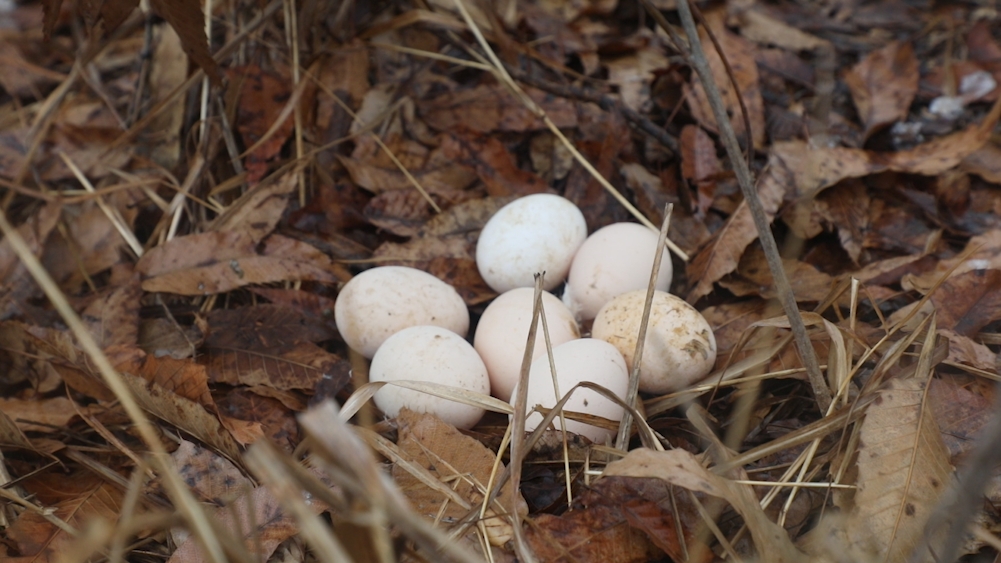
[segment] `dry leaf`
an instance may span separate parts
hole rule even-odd
[[[700,545],[694,533],[701,525],[701,519],[687,492],[679,488],[673,488],[663,480],[614,476],[601,479],[574,499],[572,509],[557,518],[542,514],[533,519],[525,534],[540,560],[551,561],[568,560],[607,563],[626,561],[647,561],[658,558],[652,544],[677,561],[682,561],[701,552],[704,561],[712,561],[713,553],[704,545]],[[683,541],[678,538],[679,530],[685,535]],[[647,541],[637,532],[644,532]]]
[[[210,516],[215,524],[225,530],[233,537],[242,541],[247,553],[256,560],[267,561],[278,546],[287,539],[299,533],[299,528],[294,518],[282,508],[276,496],[266,487],[261,486],[250,490],[245,490],[238,498],[219,508]],[[207,558],[202,550],[200,543],[195,537],[189,536],[172,554],[166,563],[207,563],[212,560]],[[315,513],[319,514],[327,509],[326,504],[312,498],[307,504]]]
[[[399,429],[398,445],[401,453],[426,470],[445,487],[451,489],[473,507],[482,501],[494,467],[496,454],[472,438],[465,436],[455,428],[432,414],[419,413],[404,409],[396,419]],[[465,516],[469,510],[453,502],[409,472],[406,466],[396,463],[393,467],[393,476],[396,483],[418,513],[432,521],[441,518],[446,522],[453,522]],[[510,537],[510,526],[506,519],[490,519],[485,522],[495,535]],[[501,490],[497,500],[505,510],[512,505],[512,496],[517,494],[508,483]],[[517,502],[524,516],[527,512],[527,506],[518,494]],[[493,515],[501,512],[494,504],[487,508]]]
[[[897,563],[905,561],[914,547],[926,532],[925,525],[940,496],[950,486],[952,469],[931,409],[926,404],[923,397],[926,381],[912,378],[891,380],[868,410],[862,426],[858,452],[858,479],[853,508],[847,530],[855,554],[860,557],[875,556],[877,560]]]
[[[117,522],[120,514],[123,494],[117,487],[89,472],[85,472],[69,476],[47,472],[24,480],[19,484],[33,494],[39,503],[53,509],[53,515],[64,521],[75,529],[82,530],[93,524],[95,519],[100,519],[112,526]],[[36,512],[24,511],[10,527],[5,530],[6,536],[17,548],[21,557],[12,561],[39,563],[57,562],[70,551],[75,538]]]
[[[757,65],[754,58],[756,48],[754,44],[728,31],[723,24],[723,14],[719,11],[705,14],[710,27],[720,45],[733,72],[733,77],[743,99],[751,129],[750,138],[755,149],[763,149],[765,141],[765,124],[764,105],[761,95]],[[731,116],[731,126],[742,144],[748,136],[739,99],[722,60],[704,29],[700,29],[700,39],[705,48],[705,53],[712,71],[712,78],[718,86],[727,115]],[[691,87],[686,86],[689,104],[693,115],[703,127],[712,131],[718,131],[715,119],[699,77],[693,72]]]
[[[607,476],[646,477],[661,479],[676,486],[724,499],[742,516],[755,542],[759,555],[775,563],[800,561],[803,554],[796,549],[785,530],[767,518],[749,486],[739,485],[704,468],[692,454],[681,449],[658,451],[642,448],[630,452],[623,458],[609,464],[602,475]]]
[[[0,318],[5,319],[20,310],[20,303],[37,294],[39,290],[11,246],[9,240],[5,237],[0,242],[0,289]],[[40,208],[38,212],[17,228],[17,232],[36,256],[41,255],[44,244],[60,218],[62,207],[56,203],[50,203]]]
[[[226,208],[211,224],[208,230],[223,231],[242,231],[248,233],[255,242],[261,241],[270,233],[281,218],[288,204],[288,197],[298,186],[298,170],[291,170],[277,178],[258,183],[245,192],[242,196]]]
[[[844,80],[850,89],[854,103],[865,127],[867,137],[877,130],[887,125],[906,118],[911,104],[917,92],[919,77],[919,64],[912,45],[908,42],[893,41],[882,48],[870,53],[844,75]]]
[[[175,293],[183,295],[206,295],[225,292],[250,284],[257,284],[294,280],[308,280],[332,283],[350,280],[350,275],[345,269],[311,246],[279,235],[273,235],[266,240],[263,252],[259,254],[252,236],[244,232],[207,232],[174,239],[147,252],[136,266],[137,271],[147,276],[142,285],[144,291]]]
[[[151,8],[174,28],[180,38],[185,52],[193,62],[201,68],[217,87],[221,84],[222,77],[218,66],[210,53],[205,33],[205,25],[200,4],[197,0],[151,0]]]
[[[200,440],[233,461],[241,459],[240,448],[228,431],[222,426],[218,419],[207,411],[202,405],[179,395],[139,376],[122,372],[121,377],[140,406],[149,413]]]
[[[292,83],[285,68],[264,70],[257,64],[252,64],[228,69],[226,73],[231,82],[240,86],[237,108],[237,128],[246,147],[257,147],[252,151],[244,156],[244,165],[247,171],[247,183],[253,185],[266,175],[269,166],[268,162],[277,156],[292,132],[294,124],[291,114],[287,117],[266,140],[258,144],[277,122],[292,95]]]
[[[509,131],[520,132],[545,129],[545,125],[518,99],[502,84],[481,85],[471,89],[460,89],[429,100],[418,102],[417,109],[428,125],[435,129],[448,132],[465,129],[478,133],[488,133],[494,131]],[[559,128],[572,128],[577,125],[575,108],[568,100],[552,96],[532,88],[526,88],[527,95],[545,111],[550,120]]]
[[[170,457],[181,478],[201,500],[220,506],[228,504],[253,487],[253,483],[231,462],[208,449],[188,440],[183,440]]]
[[[715,282],[735,269],[746,247],[758,237],[757,231],[745,201],[741,203],[727,222],[692,259],[687,266],[687,273],[690,280],[697,280],[694,287],[688,292],[687,301],[693,303],[710,292]],[[778,210],[787,190],[794,182],[793,162],[787,162],[783,156],[773,150],[769,160],[769,166],[765,175],[758,181],[758,196],[767,216],[771,219]]]
[[[245,349],[209,346],[211,353],[206,367],[212,382],[233,385],[266,385],[280,390],[299,389],[313,389],[323,378],[347,372],[338,366],[347,363],[343,359],[310,342],[295,342],[297,343],[269,348],[255,346]],[[340,385],[347,384],[343,380]]]

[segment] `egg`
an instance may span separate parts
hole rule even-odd
[[[603,305],[616,296],[632,290],[643,289],[648,285],[659,240],[659,234],[650,228],[634,223],[616,223],[600,229],[587,238],[574,257],[563,294],[563,301],[580,321],[593,319]],[[672,280],[673,270],[669,253],[662,248],[662,258],[654,289],[668,292]]]
[[[528,410],[537,405],[549,408],[554,407],[561,396],[566,394],[577,384],[586,381],[601,385],[624,401],[628,386],[628,374],[625,360],[615,347],[601,340],[586,338],[568,342],[553,348],[553,358],[556,369],[560,396],[555,393],[548,355],[544,354],[533,361],[530,368],[527,394]],[[581,388],[574,391],[563,409],[601,417],[620,422],[624,412],[623,407],[593,390]],[[567,431],[582,435],[596,443],[605,443],[613,437],[615,431],[577,421],[566,419]],[[535,412],[526,417],[526,430],[534,430],[543,419],[542,414]],[[560,419],[556,418],[554,422],[557,428],[562,428]]]
[[[492,395],[507,402],[519,379],[534,307],[534,288],[516,288],[501,294],[485,309],[478,322],[474,338],[474,347],[485,363],[490,379]],[[571,312],[560,300],[550,293],[542,292],[542,302],[552,346],[557,346],[580,337],[579,329]],[[535,358],[546,353],[546,346],[540,318],[532,357]]]
[[[587,230],[583,214],[572,202],[559,196],[548,194],[533,194],[516,200],[497,211],[482,229],[476,248],[476,261],[479,272],[489,286],[500,293],[519,287],[533,287],[535,273],[546,272],[544,289],[549,290],[560,284],[566,276],[575,253],[586,238]]]
[[[367,358],[371,358],[387,338],[405,328],[421,325],[440,326],[464,337],[469,330],[469,314],[466,305],[454,288],[432,275],[418,269],[396,266],[383,266],[362,272],[347,283],[340,292],[335,303],[335,324],[346,344]]]
[[[486,395],[489,391],[489,378],[484,364],[472,346],[464,339],[452,331],[436,326],[416,326],[401,330],[387,339],[375,354],[370,365],[369,378],[370,382],[389,382],[405,380],[439,383]],[[421,413],[431,413],[458,428],[468,429],[474,426],[484,414],[484,409],[446,399],[422,392],[397,386],[388,385],[381,388],[373,397],[376,406],[389,417],[396,417],[403,407]]]
[[[639,387],[641,391],[658,394],[667,393],[685,388],[707,376],[714,366],[717,350],[715,337],[709,324],[696,309],[680,298],[662,291],[655,291],[646,336],[640,372]],[[611,343],[625,358],[630,370],[633,370],[633,359],[643,312],[646,290],[635,290],[615,297],[598,312],[592,327],[592,337]]]

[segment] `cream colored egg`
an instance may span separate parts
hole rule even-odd
[[[418,269],[396,266],[383,266],[362,272],[346,284],[337,297],[335,304],[335,323],[342,337],[349,346],[367,358],[371,358],[386,339],[405,328],[421,325],[440,326],[464,337],[469,330],[469,314],[466,305],[454,288],[434,276]]]
[[[569,273],[567,285],[563,294],[563,300],[580,321],[594,319],[602,306],[616,296],[629,291],[646,288],[649,281],[659,237],[657,232],[642,225],[634,223],[616,223],[600,229],[587,238],[574,257]],[[673,270],[670,256],[666,250],[662,250],[662,257],[655,288],[662,291],[669,291],[672,279]]]
[[[566,276],[575,253],[586,238],[587,230],[583,214],[572,202],[559,196],[548,194],[533,194],[516,200],[497,211],[484,226],[479,238],[476,251],[476,260],[479,272],[490,287],[501,293],[519,287],[534,287],[534,274],[542,272],[546,273],[544,289],[549,290],[560,284]]]
[[[437,326],[417,326],[401,330],[387,339],[375,354],[370,367],[369,378],[372,382],[388,382],[405,380],[438,383],[486,395],[489,393],[489,378],[483,362],[470,344],[452,331]],[[374,395],[375,404],[389,417],[396,417],[403,408],[423,413],[432,413],[457,428],[472,428],[486,412],[482,409],[419,391],[387,384]]]
[[[714,335],[708,323],[697,310],[679,297],[657,290],[654,295],[644,348],[640,376],[640,390],[649,393],[661,394],[683,389],[701,380],[711,372],[715,362],[717,349]],[[633,359],[643,312],[646,290],[636,290],[617,296],[600,310],[592,327],[592,337],[606,341],[614,345],[625,358],[630,370],[633,368]]]
[[[626,364],[621,354],[612,345],[600,340],[586,338],[567,342],[553,349],[553,359],[556,367],[559,395],[555,390],[548,355],[539,356],[531,365],[527,395],[527,405],[529,410],[538,405],[549,408],[554,407],[561,396],[566,394],[577,384],[585,381],[595,383],[604,387],[623,400],[629,386]],[[578,388],[563,407],[567,410],[601,417],[614,421],[620,421],[625,411],[621,406],[591,389]],[[582,435],[597,443],[604,443],[612,438],[615,432],[612,430],[567,419],[567,431]],[[526,420],[526,430],[534,430],[543,419],[541,413],[531,413]],[[562,428],[560,419],[555,418],[556,428]]]
[[[506,401],[510,399],[511,393],[519,379],[534,308],[534,288],[517,288],[501,294],[485,309],[477,325],[474,340],[474,346],[486,365],[490,378],[492,395]],[[557,298],[548,292],[542,292],[542,302],[552,346],[557,346],[580,337],[579,328],[568,308]],[[532,359],[546,353],[546,347],[540,318]]]

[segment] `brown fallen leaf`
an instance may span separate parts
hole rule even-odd
[[[858,558],[877,557],[880,561],[903,562],[926,532],[925,525],[939,499],[949,486],[952,473],[948,453],[942,443],[932,410],[924,400],[925,379],[891,379],[886,387],[878,391],[878,398],[869,408],[862,424],[858,452],[858,477],[853,509],[846,527],[851,544],[847,548]],[[929,560],[926,554],[921,554],[921,560]]]
[[[71,290],[84,282],[87,276],[95,276],[113,266],[123,263],[123,247],[125,243],[122,235],[103,210],[93,200],[65,206],[64,212],[73,219],[65,222],[65,230],[60,229],[53,233],[46,242],[45,251],[41,257],[44,265],[60,286]],[[146,197],[139,188],[115,190],[103,198],[105,205],[121,218],[121,224],[130,229],[134,228],[140,201]],[[131,265],[131,259],[124,262]],[[151,180],[145,177],[142,181]]]
[[[276,495],[266,487],[260,486],[249,490],[244,489],[243,494],[214,511],[211,517],[213,522],[235,539],[243,542],[246,553],[257,560],[268,560],[280,544],[300,531],[295,518],[282,508]],[[188,536],[184,542],[180,544],[166,563],[206,563],[212,560],[204,554],[198,540],[193,536]],[[328,509],[326,504],[316,499],[312,499],[307,504],[317,515]]]
[[[157,357],[170,357],[174,359],[181,359],[194,357],[203,340],[203,336],[200,330],[193,326],[187,327],[180,325],[174,320],[163,318],[144,319],[140,323],[137,344],[145,353]]]
[[[776,296],[773,278],[760,245],[753,245],[743,254],[735,274],[723,279],[719,283],[737,296],[755,295],[768,299]],[[798,260],[787,259],[782,261],[797,302],[821,302],[827,297],[834,285],[834,278],[821,272],[811,265]]]
[[[400,453],[425,470],[444,487],[452,490],[471,507],[481,503],[495,465],[496,455],[476,440],[463,434],[434,415],[404,409],[396,419],[399,430],[397,443]],[[434,489],[412,472],[407,464],[395,463],[392,472],[395,482],[417,512],[430,520],[442,519],[449,524],[467,515],[470,509],[453,502],[438,489]],[[516,495],[522,518],[527,512],[527,506],[518,492],[514,491],[508,482],[501,490],[497,500],[503,508],[493,505],[487,508],[489,514],[498,514],[512,505],[512,496]],[[485,522],[494,545],[504,545],[512,532],[507,519],[494,517]]]
[[[678,186],[676,178],[677,174],[675,170],[667,169],[659,176],[653,174],[637,163],[629,163],[621,167],[619,171],[625,179],[626,184],[635,194],[638,207],[654,224],[662,224],[665,206],[669,203],[674,205],[668,236],[673,241],[689,255],[695,255],[696,251],[712,237],[706,222],[686,209],[677,195]]]
[[[997,370],[998,362],[998,355],[985,345],[974,341],[970,338],[948,329],[938,329],[937,334],[948,339],[949,343],[949,352],[947,357],[949,361],[969,366],[992,373]]]
[[[245,232],[208,232],[180,237],[152,249],[137,263],[136,269],[146,277],[141,285],[145,291],[175,293],[183,295],[206,295],[225,292],[247,285],[294,280],[307,280],[331,283],[348,280],[351,276],[343,266],[334,263],[325,255],[307,244],[279,235],[273,235],[264,242],[263,252],[259,253],[252,236]]]
[[[318,342],[334,338],[336,332],[328,318],[300,309],[290,307],[286,304],[259,304],[259,305],[211,311],[207,317],[208,327],[205,344],[213,348],[228,348],[243,349],[292,347],[297,341]],[[308,299],[311,294],[299,290],[292,299]],[[272,292],[265,292],[266,295],[282,295]]]
[[[216,87],[221,86],[222,76],[218,66],[211,54],[205,32],[205,24],[201,9],[196,0],[151,0],[151,8],[174,28],[181,40],[184,50],[192,61],[202,69]]]
[[[226,74],[230,81],[239,86],[236,123],[245,147],[257,146],[252,152],[244,156],[244,165],[247,171],[247,183],[253,185],[266,175],[269,161],[274,158],[292,133],[294,123],[290,114],[268,139],[258,145],[267,132],[272,129],[292,94],[292,83],[285,68],[262,69],[257,63],[227,69]]]
[[[414,190],[413,179],[430,195],[437,192],[446,193],[467,188],[477,179],[476,172],[466,164],[451,157],[443,146],[430,151],[422,146],[413,147],[414,142],[395,148],[391,147],[401,163],[407,170],[411,177],[406,174],[380,151],[370,158],[347,157],[339,156],[339,161],[347,170],[353,182],[364,189],[376,194],[392,190]],[[409,152],[400,152],[400,148]]]
[[[272,232],[287,207],[289,195],[294,192],[298,185],[298,170],[293,169],[276,178],[269,178],[254,185],[223,211],[210,225],[206,230],[223,231],[243,231],[249,234],[255,242],[259,242]]]
[[[574,562],[587,563],[640,563],[655,560],[663,554],[644,532],[627,524],[623,519],[602,511],[581,510],[568,513],[560,517],[543,513],[529,520],[530,525],[525,532],[526,539],[537,557],[542,561],[566,563]]]
[[[446,132],[465,129],[478,133],[497,131],[519,132],[546,129],[545,124],[503,85],[495,83],[468,89],[459,89],[428,100],[419,101],[416,109],[429,126],[437,130]],[[574,128],[577,124],[575,105],[566,99],[553,96],[533,88],[524,88],[529,97],[544,110],[553,123],[561,129]]]
[[[83,530],[99,519],[112,526],[119,520],[124,493],[115,486],[92,473],[84,471],[70,476],[52,472],[35,475],[21,481],[19,485],[34,495],[36,502],[52,510],[52,514],[77,530]],[[54,563],[74,550],[73,543],[75,539],[71,534],[37,512],[26,510],[5,531],[5,535],[17,549],[19,557],[7,560],[19,563]]]
[[[247,348],[237,348],[209,346],[210,355],[205,366],[212,382],[232,385],[269,386],[281,390],[297,389],[302,390],[312,389],[326,377],[347,372],[339,366],[348,362],[311,342],[297,342],[286,345],[272,347],[254,346]],[[341,381],[342,387],[348,381]]]
[[[803,555],[793,544],[785,530],[767,518],[749,486],[739,485],[728,479],[710,472],[690,453],[684,450],[654,451],[643,447],[630,452],[623,458],[609,464],[604,471],[603,476],[647,477],[661,479],[673,485],[693,491],[724,499],[741,515],[752,536],[759,555],[775,563],[800,561]]]
[[[688,263],[686,269],[689,280],[697,280],[685,299],[693,303],[710,292],[715,282],[735,269],[746,247],[757,238],[757,231],[745,201],[741,203],[722,229],[717,232]],[[794,181],[793,163],[786,161],[784,157],[773,148],[767,171],[758,183],[758,196],[765,212],[771,220],[778,210],[787,189]]]
[[[686,560],[699,552],[702,556],[701,561],[712,561],[713,555],[706,545],[700,545],[694,533],[701,525],[701,519],[687,492],[679,488],[673,488],[663,480],[614,476],[600,479],[575,499],[571,510],[556,518],[537,516],[527,531],[527,537],[542,560],[560,560],[557,554],[569,554],[577,561],[611,562],[655,559],[654,549],[634,533],[641,530],[652,544],[676,561]],[[643,554],[644,548],[651,552]],[[679,532],[685,536],[679,539]]]
[[[858,113],[864,124],[866,137],[883,127],[906,118],[911,104],[918,90],[919,66],[913,47],[910,42],[892,41],[882,48],[871,52],[845,74],[844,79],[849,88]]]
[[[727,113],[731,118],[731,124],[738,139],[743,144],[749,134],[754,149],[763,149],[765,141],[765,125],[764,104],[761,94],[758,69],[754,56],[756,45],[726,29],[724,23],[725,15],[721,9],[705,14],[711,29],[720,45],[733,72],[733,76],[745,105],[751,131],[746,130],[742,109],[730,77],[719,54],[704,29],[700,29],[700,39],[704,46],[713,78],[718,86]],[[698,77],[693,73],[691,86],[686,85],[688,103],[694,117],[702,126],[711,131],[719,131],[706,94]]]
[[[300,432],[293,413],[306,411],[306,400],[302,394],[291,391],[282,391],[273,387],[260,385],[261,386],[234,388],[218,398],[217,402],[220,412],[225,413],[225,421],[230,422],[236,420],[243,421],[257,426],[259,436],[265,436],[273,445],[290,454],[300,442]],[[254,440],[237,440],[244,444],[252,444]],[[343,377],[342,385],[348,382],[349,378]],[[337,378],[337,374],[332,374],[331,379]]]
[[[138,343],[139,323],[139,315],[142,293],[138,275],[132,275],[126,283],[110,286],[93,296],[93,300],[81,312],[81,318],[87,324],[92,336],[103,350],[113,346],[134,346]]]
[[[230,461],[210,450],[190,441],[182,439],[179,446],[170,456],[172,462],[180,476],[200,499],[218,506],[223,506],[233,501],[253,487],[253,483]]]
[[[971,391],[959,377],[945,374],[939,374],[929,382],[928,402],[932,409],[940,430],[940,434],[949,453],[952,465],[958,465],[957,459],[973,449],[979,432],[992,418],[996,392],[986,397],[982,394]]]
[[[943,283],[939,289],[931,294],[931,300],[935,307],[939,327],[952,330],[961,335],[973,337],[986,325],[1001,318],[1001,269],[983,269],[965,272],[951,277]]]
[[[0,243],[0,289],[0,318],[8,318],[21,309],[21,304],[39,293],[37,286],[11,246],[6,236]],[[35,256],[40,255],[48,237],[55,227],[61,215],[62,206],[57,203],[50,203],[37,209],[39,210],[16,229]]]
[[[698,197],[696,208],[700,215],[704,215],[713,202],[716,178],[722,171],[722,167],[716,154],[716,147],[712,140],[704,130],[696,126],[688,125],[683,128],[679,143],[682,149],[681,155],[682,163],[682,176],[692,184]]]
[[[475,169],[478,178],[485,184],[488,195],[495,197],[518,196],[547,192],[550,188],[539,176],[532,172],[518,167],[514,156],[500,140],[492,136],[479,137],[472,135],[443,135],[442,149],[445,153]]]

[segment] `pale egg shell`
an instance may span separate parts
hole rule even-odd
[[[679,297],[656,290],[653,299],[640,372],[640,390],[649,393],[662,394],[683,389],[707,376],[714,366],[717,350],[715,338],[710,325],[697,310]],[[633,367],[633,359],[643,312],[646,290],[636,290],[617,296],[600,310],[592,325],[592,337],[606,341],[614,345],[625,358],[631,371]]]
[[[626,364],[621,354],[612,346],[601,340],[586,338],[567,342],[553,349],[553,359],[556,367],[559,392],[563,396],[577,384],[586,381],[595,383],[604,387],[620,398],[624,399],[628,388],[628,376]],[[550,408],[554,407],[560,398],[555,392],[548,354],[544,354],[533,361],[530,370],[527,395],[527,406],[529,410],[538,405]],[[580,388],[575,390],[563,409],[598,416],[615,421],[621,420],[625,409],[592,389]],[[567,419],[567,431],[582,435],[597,443],[604,443],[614,435],[615,431]],[[526,420],[526,430],[534,430],[543,419],[542,415],[536,412],[529,415]],[[556,418],[554,422],[556,428],[562,428],[560,419]]]
[[[597,230],[587,238],[576,254],[572,263],[563,297],[564,302],[580,321],[594,319],[602,306],[618,295],[634,290],[646,288],[649,281],[659,237],[656,231],[637,223],[616,223]],[[662,250],[662,259],[655,286],[657,290],[668,291],[672,280],[673,270],[670,256],[666,250]]]
[[[335,321],[339,332],[347,344],[367,358],[372,358],[378,349],[387,338],[405,328],[422,325],[440,326],[464,337],[469,330],[469,314],[466,305],[454,288],[432,275],[417,269],[398,266],[382,266],[360,273],[346,284],[337,297],[335,304]]]
[[[371,382],[408,380],[437,383],[487,395],[489,391],[489,378],[484,364],[471,345],[452,331],[437,326],[417,326],[401,330],[387,339],[376,353],[370,365],[369,378]],[[486,412],[482,409],[407,388],[386,385],[374,395],[375,404],[386,416],[395,417],[404,408],[423,413],[432,413],[453,426],[465,429],[473,427]]]
[[[573,203],[562,197],[550,194],[533,194],[516,200],[497,211],[484,226],[479,238],[476,251],[476,260],[479,272],[489,286],[500,293],[519,287],[534,287],[534,274],[546,272],[544,289],[549,290],[560,284],[566,276],[575,253],[586,238],[587,230],[583,214]]]
[[[474,347],[485,363],[490,377],[492,395],[505,401],[509,400],[512,392],[519,379],[534,307],[534,288],[516,288],[500,295],[485,309],[477,325],[474,340]],[[580,337],[579,327],[568,308],[557,298],[548,292],[542,292],[542,302],[552,346],[557,346]],[[547,352],[540,318],[533,354],[533,359]]]

